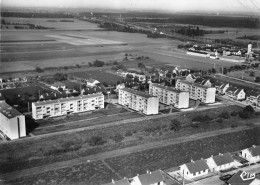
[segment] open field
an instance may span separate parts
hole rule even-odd
[[[227,76],[229,76],[237,78],[242,79],[242,75],[243,75],[243,79],[248,81],[255,82],[255,77],[259,76],[260,78],[260,71],[258,70],[245,70],[241,71],[235,71],[229,72],[228,71]],[[252,73],[253,71],[254,75],[253,77],[251,76],[250,76],[251,71]]]
[[[9,23],[32,24],[41,26],[49,28],[58,29],[70,30],[85,29],[100,29],[96,24],[88,23],[90,22],[82,21],[77,19],[55,18],[21,18],[9,17],[5,17],[4,20]],[[69,22],[64,22],[67,21]]]
[[[212,68],[216,62],[216,67],[227,66],[234,65],[230,62],[219,61],[192,56],[188,56],[184,52],[177,49],[177,45],[183,42],[175,40],[161,39],[155,39],[147,38],[145,34],[116,32],[112,31],[69,31],[37,30],[16,30],[14,31],[2,31],[2,36],[0,72],[27,70],[34,70],[36,66],[42,67],[69,66],[78,64],[85,65],[97,59],[99,60],[108,61],[115,60],[119,61],[123,59],[125,53],[137,54],[139,56],[148,56],[156,61],[159,66],[166,63],[180,66],[190,68],[205,69]],[[55,37],[47,37],[51,35]],[[125,43],[128,45],[121,45]]]
[[[132,148],[126,148],[126,150],[118,151],[115,158],[114,155],[104,156],[100,155],[94,160],[95,166],[92,166],[93,162],[87,162],[85,158],[78,158],[75,162],[69,161],[64,164],[60,163],[55,164],[61,167],[47,166],[43,166],[35,169],[34,174],[30,173],[31,169],[22,174],[27,174],[27,176],[21,176],[16,173],[8,178],[12,184],[16,184],[16,182],[26,182],[26,184],[45,184],[50,181],[56,184],[62,183],[63,184],[71,184],[71,183],[79,185],[84,184],[91,184],[99,185],[103,183],[111,182],[111,179],[120,179],[124,177],[134,177],[137,173],[141,174],[146,173],[147,169],[152,170],[165,169],[189,162],[191,155],[196,156],[195,160],[199,159],[202,157],[208,157],[212,154],[215,155],[219,152],[228,152],[249,147],[253,144],[259,144],[259,137],[257,134],[258,130],[248,128],[245,130],[238,130],[229,134],[218,134],[214,136],[207,136],[206,139],[189,139],[186,141],[179,143],[173,142],[163,146],[161,145],[156,145],[156,147],[138,150],[131,152]],[[89,170],[93,170],[98,174],[102,173],[104,176],[103,181],[100,182],[100,179],[89,175]],[[107,170],[107,168],[103,168],[103,163],[112,171]],[[107,174],[111,174],[111,178],[107,178]],[[227,140],[231,140],[231,142],[226,142]]]
[[[53,185],[58,184],[66,185],[77,184],[83,183],[89,185],[100,185],[107,182],[111,181],[111,179],[119,180],[115,173],[114,173],[101,161],[94,161],[96,162],[92,162],[79,165],[76,165],[72,167],[61,168],[61,169],[49,171],[35,175],[12,180],[7,183],[9,183],[13,185],[27,185],[36,184],[40,185],[53,184]]]
[[[196,128],[191,127],[191,120],[194,116],[207,114],[214,118],[222,112],[224,111],[229,112],[242,110],[241,108],[236,106],[228,106],[226,107],[208,109],[207,111],[175,113],[177,115],[169,115],[169,117],[141,121],[129,120],[129,123],[107,127],[103,126],[99,129],[87,130],[74,133],[69,131],[63,134],[50,136],[42,138],[37,138],[37,137],[26,140],[21,140],[13,142],[1,143],[0,146],[0,174],[24,169],[60,161],[69,160],[75,158],[75,153],[80,156],[86,156],[122,148],[148,143],[176,138],[204,132],[226,128],[230,128],[234,123],[238,126],[244,126],[246,121],[240,119],[238,116],[230,118],[229,120],[225,120],[221,123],[213,121],[203,124],[201,124]],[[90,146],[88,142],[92,136],[101,136],[108,142],[103,145],[99,146]],[[180,121],[182,125],[181,131],[177,132],[168,129],[172,119],[176,119]],[[125,136],[122,142],[115,142],[112,137],[117,133],[118,133],[124,136],[127,132],[133,133],[129,136]],[[248,119],[246,123],[251,123],[256,121],[257,117],[252,119]],[[19,153],[12,153],[13,150],[19,151]],[[30,146],[30,150],[28,150],[28,146]]]
[[[147,150],[117,157],[104,160],[112,167],[112,168],[122,176],[131,177],[135,176],[137,174],[141,174],[146,173],[147,170],[151,170],[151,171],[159,169],[163,170],[189,162],[192,159],[197,160],[221,153],[240,150],[248,147],[254,144],[260,144],[259,136],[257,135],[257,131],[251,130],[247,130],[238,132],[226,134],[205,139],[206,140],[196,140],[180,144],[177,144],[165,147],[161,147]]]
[[[101,82],[101,83],[105,82],[109,84],[114,84],[112,85],[116,84],[116,82],[121,80],[124,78],[115,74],[109,73],[104,70],[92,70],[94,71],[85,72],[73,73],[73,76],[81,78],[89,79],[90,78],[95,79]]]

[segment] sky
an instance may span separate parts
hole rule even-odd
[[[61,7],[84,8],[82,7],[91,8],[114,9],[139,10],[157,10],[177,12],[182,11],[216,11],[244,12],[253,12],[260,13],[260,0],[2,0],[2,6],[17,7],[53,7],[57,8]]]

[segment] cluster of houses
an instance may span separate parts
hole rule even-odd
[[[179,166],[178,172],[182,177],[184,179],[190,180],[199,179],[199,177],[207,176],[210,173],[216,173],[218,174],[226,170],[237,168],[242,164],[236,161],[230,153],[226,153],[222,154],[221,153],[218,155],[209,157],[209,158],[190,162]],[[117,181],[112,180],[112,182],[104,185],[161,185],[165,185],[166,180],[161,170],[156,171],[152,172],[147,171],[147,173],[142,175],[138,175],[132,178],[125,178],[121,180]],[[260,179],[255,178],[255,174],[250,174],[244,171],[238,171],[228,180],[228,184],[233,185],[237,185],[242,182],[248,185],[256,185],[260,184]],[[246,160],[250,163],[255,163],[260,161],[260,145],[258,146],[253,146],[240,151],[240,156]]]
[[[27,78],[25,77],[21,78],[12,78],[6,79],[0,78],[0,89],[7,89],[16,88],[17,84],[23,83],[27,82]]]

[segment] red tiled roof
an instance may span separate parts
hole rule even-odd
[[[258,146],[253,146],[247,149],[251,152],[251,153],[253,157],[258,156],[260,156],[260,145]]]
[[[156,183],[164,181],[164,177],[162,176],[161,171],[157,170],[158,171],[150,172],[149,172],[145,174],[139,175],[138,177],[142,185],[147,185],[156,184]]]
[[[213,160],[214,160],[217,166],[219,166],[233,162],[234,162],[234,160],[230,153],[224,153],[226,154],[222,154],[215,156],[213,156]]]
[[[194,173],[199,172],[210,168],[209,167],[207,164],[205,159],[201,159],[203,160],[200,160],[192,162],[186,164],[187,167],[190,172],[190,173]]]

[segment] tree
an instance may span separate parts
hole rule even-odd
[[[211,71],[214,75],[216,73],[216,69],[214,68],[212,68]]]
[[[181,128],[181,124],[177,119],[173,119],[172,121],[171,119],[170,130],[176,131],[179,131]]]
[[[96,60],[93,62],[93,66],[98,67],[102,67],[105,63],[102,61]]]
[[[260,82],[260,77],[258,75],[255,79],[255,82]]]
[[[105,141],[102,137],[98,136],[93,136],[88,140],[90,141],[88,141],[90,146],[102,145],[107,142],[106,141],[106,139]]]
[[[138,68],[145,68],[145,65],[143,63],[139,62],[138,64]]]
[[[41,68],[39,67],[36,67],[36,71],[37,73],[41,73],[45,71]]]
[[[249,76],[254,77],[255,75],[254,71],[251,71],[249,75]]]
[[[91,67],[94,65],[90,62],[88,62],[88,65]]]
[[[247,106],[243,109],[243,112],[247,112],[251,114],[253,114],[255,111],[253,107],[249,105]]]
[[[60,73],[56,73],[55,75],[54,73],[54,80],[58,81],[62,81],[67,80],[67,74]]]

